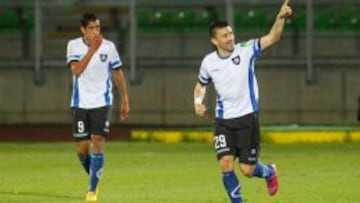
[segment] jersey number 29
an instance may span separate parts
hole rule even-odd
[[[220,135],[216,135],[214,138],[215,149],[217,150],[217,149],[226,147],[227,145],[225,135],[221,134]]]

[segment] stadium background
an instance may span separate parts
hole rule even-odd
[[[126,122],[120,121],[119,110],[119,98],[116,97],[113,116],[112,139],[128,138],[138,130],[135,136],[156,137],[160,131],[161,136],[177,136],[178,131],[172,129],[193,129],[203,131],[208,131],[213,118],[214,92],[211,90],[206,101],[209,107],[209,116],[204,119],[196,118],[193,112],[193,89],[202,57],[212,49],[206,28],[213,18],[227,18],[235,26],[237,42],[253,37],[261,36],[269,30],[280,5],[281,1],[254,0],[238,1],[233,0],[191,1],[140,0],[136,1],[116,0],[97,1],[93,0],[1,0],[0,8],[0,140],[46,141],[71,140],[71,112],[69,106],[71,91],[71,73],[65,64],[66,44],[68,40],[79,36],[79,18],[84,11],[95,12],[101,20],[105,37],[116,43],[124,63],[123,67],[127,76],[131,110],[130,117]],[[298,126],[313,126],[308,131],[314,132],[322,129],[344,133],[335,139],[343,140],[359,140],[357,113],[359,108],[360,84],[359,76],[360,70],[359,50],[360,46],[360,2],[356,0],[339,1],[323,0],[299,0],[291,2],[295,12],[294,16],[288,21],[281,41],[263,54],[258,61],[256,70],[260,91],[260,100],[261,122],[266,129],[273,130],[272,126],[288,126],[284,128],[299,130]],[[320,135],[316,133],[309,137]],[[340,128],[332,126],[346,126]],[[275,131],[284,129],[279,127]]]

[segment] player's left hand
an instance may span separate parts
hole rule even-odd
[[[121,119],[124,120],[128,118],[128,115],[130,110],[129,106],[128,101],[122,101],[121,106]]]
[[[285,0],[280,9],[279,14],[278,13],[279,18],[284,19],[285,19],[292,15],[292,8],[287,4],[289,4],[289,0]]]

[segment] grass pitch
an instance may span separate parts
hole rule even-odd
[[[230,203],[222,185],[220,171],[211,144],[203,143],[186,143],[172,144],[129,142],[108,142],[106,146],[105,169],[100,185],[99,203],[163,203],[167,202],[176,203]],[[293,145],[262,145],[261,159],[264,163],[275,162],[279,169],[280,189],[278,195],[274,197],[268,197],[264,180],[255,178],[250,179],[238,174],[242,188],[242,193],[246,203],[360,203],[360,144],[352,143],[345,144]],[[1,143],[0,148],[0,202],[10,202],[23,203],[38,202],[51,203],[84,202],[88,181],[87,176],[76,159],[74,143],[9,144]]]

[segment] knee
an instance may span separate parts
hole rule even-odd
[[[242,173],[244,175],[248,177],[252,177],[253,175],[254,170],[254,166],[250,165],[240,165],[240,170]]]
[[[91,147],[93,152],[97,153],[102,151],[102,146],[104,142],[104,138],[103,137],[98,135],[94,135],[93,137],[92,135],[91,142]]]
[[[233,169],[233,164],[234,158],[231,156],[225,156],[221,158],[220,161],[220,166],[223,172],[225,172],[232,171]]]
[[[76,151],[80,154],[88,154],[89,150],[89,142],[86,140],[82,141],[78,141],[76,144]]]
[[[104,140],[105,139],[101,136],[97,135],[93,135],[91,139],[92,144],[97,144],[95,145],[101,144]]]

